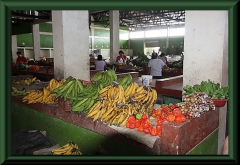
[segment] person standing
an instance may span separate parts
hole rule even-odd
[[[116,62],[119,63],[125,63],[126,65],[127,60],[127,56],[123,54],[125,53],[121,50],[120,49],[119,54],[116,58]]]
[[[154,54],[148,64],[148,74],[152,75],[153,77],[151,78],[156,79],[161,79],[162,77],[162,67],[167,67],[167,66],[161,59],[157,58],[159,56],[156,54]]]
[[[167,58],[165,54],[165,53],[162,52],[159,56],[159,60],[160,58],[167,66],[168,61],[167,63]]]
[[[16,53],[18,57],[17,56],[16,63],[17,64],[27,64],[28,61],[26,57],[22,56],[21,52],[17,51],[19,52]]]
[[[104,70],[105,65],[106,67],[106,62],[102,59],[102,55],[98,55],[97,60],[95,62],[95,70]]]

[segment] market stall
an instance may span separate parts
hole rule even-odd
[[[155,83],[155,89],[152,87],[142,86],[137,72],[130,74],[126,73],[117,75],[112,70],[101,72],[97,72],[92,78],[92,82],[84,85],[83,81],[69,77],[60,81],[53,79],[42,89],[32,90],[25,94],[17,95],[17,90],[12,90],[12,130],[23,129],[21,128],[43,130],[50,132],[48,136],[54,142],[62,145],[70,141],[75,141],[81,146],[81,150],[84,155],[93,155],[97,152],[106,155],[175,155],[196,154],[196,148],[206,147],[204,142],[208,142],[208,151],[203,153],[216,154],[217,144],[217,135],[219,124],[219,108],[215,107],[210,97],[203,93],[185,96],[182,103],[165,105],[154,104],[157,98],[157,89],[158,79]],[[180,81],[181,77],[177,77],[176,81]],[[168,84],[174,83],[168,80]]]

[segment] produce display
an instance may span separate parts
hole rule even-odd
[[[55,155],[82,155],[82,153],[81,153],[77,144],[73,142],[70,142],[68,143],[63,146],[59,148],[54,148],[56,149],[52,150],[52,154]]]
[[[29,91],[27,95],[22,98],[23,103],[24,102],[27,102],[29,104],[34,103],[51,104],[56,104],[58,101],[56,97],[56,93],[52,93],[52,91],[56,88],[57,88],[63,84],[66,80],[64,79],[60,80],[62,81],[58,81],[55,79],[51,79],[47,87],[44,87],[43,90],[33,90]]]
[[[37,82],[36,77],[31,78],[33,79],[28,78],[24,79],[12,79],[11,82],[12,85],[30,85],[36,82]]]
[[[18,90],[14,87],[12,87],[12,93],[11,91],[12,96],[23,96],[27,94],[27,90],[26,89],[22,90]]]
[[[193,86],[187,85],[183,87],[184,92],[183,95],[186,95],[197,92],[204,92],[210,97],[216,99],[224,99],[228,98],[228,86],[224,87],[220,87],[220,84],[218,83],[216,83],[208,79],[208,81],[201,81],[201,83],[200,84],[196,84]]]
[[[99,96],[100,100],[95,103],[89,111],[87,115],[87,117],[89,117],[93,118],[93,121],[98,120],[98,119],[107,124],[112,125],[121,126],[125,126],[127,121],[128,116],[132,115],[136,115],[137,113],[146,114],[150,114],[152,110],[154,104],[157,98],[157,94],[155,90],[151,88],[146,88],[143,86],[139,86],[135,82],[131,82],[131,84],[124,90],[121,84],[115,83],[106,87],[99,92]]]

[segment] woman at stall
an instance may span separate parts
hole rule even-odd
[[[104,70],[105,65],[106,67],[106,62],[102,59],[102,55],[98,55],[97,60],[95,62],[95,70]]]
[[[17,64],[27,64],[28,61],[26,57],[22,56],[21,52],[17,51],[19,52],[16,53],[18,57],[17,56],[16,63]]]
[[[116,58],[116,62],[119,63],[126,63],[127,61],[127,56],[123,54],[125,53],[121,50],[120,49],[119,54]]]
[[[162,52],[159,56],[159,60],[160,58],[167,66],[168,61],[167,63],[167,58],[165,54],[165,53]]]

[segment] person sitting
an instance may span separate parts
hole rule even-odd
[[[16,53],[18,57],[17,57],[16,62],[17,66],[19,64],[27,64],[28,62],[27,58],[23,56],[22,56],[21,52],[17,51],[19,52]]]
[[[116,59],[116,62],[119,63],[126,63],[127,61],[127,56],[123,54],[125,53],[121,50],[120,49],[119,54]]]
[[[102,55],[98,55],[97,60],[95,62],[95,70],[104,70],[105,65],[106,67],[106,62],[102,59]]]

